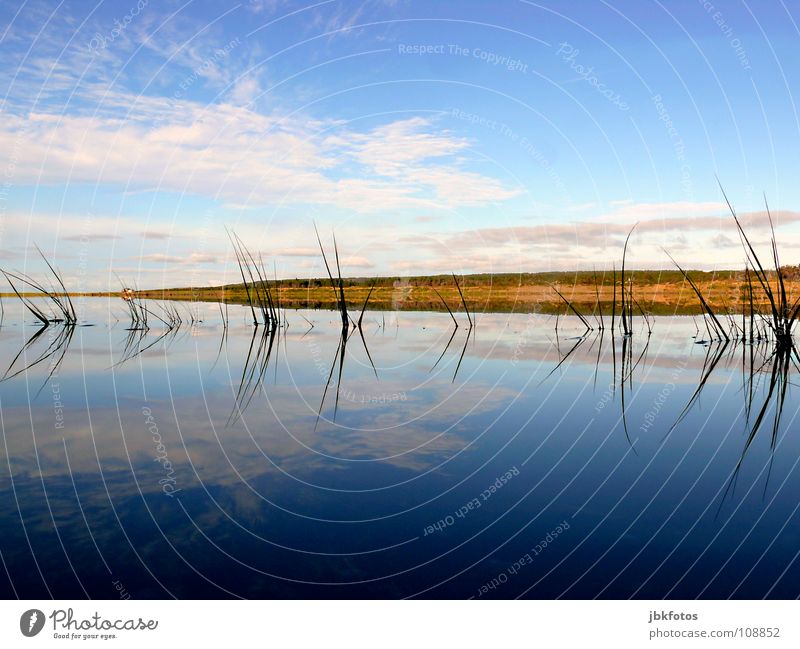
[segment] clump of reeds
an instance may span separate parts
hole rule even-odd
[[[637,225],[633,225],[624,242],[621,271],[618,283],[616,265],[612,265],[612,292],[610,328],[613,336],[616,325],[626,337],[633,335],[633,327],[634,307],[639,310],[648,331],[648,335],[652,334],[652,321],[634,296],[632,276],[627,277],[625,272],[627,253],[630,238]],[[550,286],[565,304],[567,308],[567,315],[570,311],[577,316],[585,328],[584,335],[596,329],[600,331],[605,331],[605,323],[600,296],[600,290],[596,272],[593,275],[595,289],[596,305],[595,309],[597,313],[594,317],[597,327],[594,327],[587,316],[580,312],[576,305],[565,296],[554,284]],[[619,310],[619,319],[617,311],[617,292],[618,284],[620,289]],[[558,330],[558,315],[556,321],[556,333]]]
[[[776,285],[773,289],[771,280],[742,226],[740,221],[724,190],[720,185],[724,198],[736,225],[749,265],[769,304],[771,317],[765,318],[772,336],[778,346],[787,349],[793,347],[792,336],[792,330],[800,312],[800,297],[792,303],[789,302],[779,257],[773,222],[767,200],[765,195],[765,207],[769,223],[771,235],[770,239],[773,263],[775,267]],[[749,280],[750,273],[746,273]]]
[[[149,330],[148,317],[151,312],[145,307],[143,298],[135,291],[129,293],[123,288],[122,298],[128,309],[128,313],[130,320],[130,325],[127,331],[145,331]],[[125,286],[123,282],[119,279],[121,286]]]
[[[454,324],[454,328],[457,329],[459,328],[458,322],[449,306],[443,297],[438,291],[435,287],[431,287],[436,294],[439,298],[449,314]]]
[[[463,307],[468,319],[469,329],[471,329],[475,326],[476,322],[472,317],[463,291],[456,275],[453,272],[452,276],[460,298]],[[455,329],[459,328],[458,322],[452,310],[442,295],[435,287],[431,285],[431,288],[440,300],[450,316],[454,324]]]
[[[333,235],[334,257],[336,265],[336,276],[334,277],[316,225],[314,223],[314,228],[324,263],[335,298],[337,310],[340,314],[342,323],[342,330],[346,332],[350,329],[350,325],[357,329],[362,330],[364,315],[369,301],[375,288],[375,283],[371,285],[361,309],[357,321],[349,314],[346,301],[344,289],[344,282],[342,277],[337,243],[335,235]]]
[[[174,304],[167,303],[159,305],[164,316],[163,320],[169,329],[179,328],[183,324],[183,320],[177,307]]]
[[[600,294],[596,271],[593,268],[593,277],[594,281],[595,291],[597,310],[599,314],[599,318],[595,315],[595,319],[597,322],[597,327],[599,331],[604,331],[605,326],[601,302],[600,298]]]
[[[681,273],[697,297],[703,309],[703,318],[711,341],[715,338],[729,341],[730,337],[711,306],[705,298],[697,285],[687,271],[683,269],[667,251],[667,254]]]
[[[357,322],[357,325],[360,331],[362,328],[362,323],[365,311],[370,298],[374,290],[375,286],[374,283],[370,288],[363,305],[360,314],[359,318]]]
[[[789,301],[779,257],[774,227],[769,207],[765,196],[765,207],[771,234],[770,241],[775,281],[763,265],[726,194],[719,185],[735,224],[746,258],[744,275],[746,291],[742,298],[742,322],[741,327],[729,314],[727,328],[723,323],[690,275],[667,253],[697,297],[703,310],[703,316],[709,338],[727,341],[733,336],[738,340],[753,342],[770,339],[781,349],[793,349],[792,331],[800,313],[800,297],[793,302]],[[759,287],[770,311],[765,315],[755,306],[754,285]],[[749,318],[746,317],[749,304]]]
[[[594,330],[590,323],[587,319],[555,286],[556,285],[551,285],[551,287],[558,296],[564,301],[568,308],[570,310],[577,316],[585,327],[585,333]],[[558,319],[556,322],[556,330],[558,326]]]
[[[633,280],[631,276],[627,292],[625,284],[625,267],[628,244],[631,236],[637,224],[635,224],[629,232],[626,238],[623,250],[621,273],[621,323],[624,335],[629,336],[633,334]]]
[[[51,324],[59,323],[68,326],[74,326],[77,322],[77,316],[71,299],[60,274],[47,259],[40,249],[36,246],[37,251],[55,278],[55,285],[51,279],[48,287],[23,273],[1,270],[16,296],[20,299],[23,304],[45,328]],[[31,289],[45,298],[55,306],[55,313],[48,313],[34,301],[22,295],[15,282]]]
[[[345,298],[344,289],[339,260],[338,249],[334,233],[333,240],[337,273],[337,279],[334,279],[316,224],[314,224],[314,228],[327,273],[335,296],[337,307],[342,319],[342,331],[348,331],[350,324]]]
[[[453,278],[457,289],[461,298],[462,304],[464,308],[466,314],[468,318],[470,330],[473,326],[473,321],[464,295],[462,291],[456,275],[453,272]]]
[[[280,314],[275,305],[263,261],[259,254],[258,263],[253,255],[237,235],[232,232],[227,232],[233,246],[251,313],[253,318],[253,325],[257,327],[262,323],[266,326],[271,328],[280,326]],[[261,322],[257,316],[257,309],[261,316]]]

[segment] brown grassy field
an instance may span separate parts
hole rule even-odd
[[[554,290],[553,285],[582,312],[590,313],[597,309],[598,299],[604,315],[610,315],[613,290],[611,274],[598,275],[596,286],[594,273],[580,272],[576,273],[547,273],[516,275],[469,275],[459,279],[470,310],[482,312],[524,312],[563,313],[568,309]],[[343,280],[347,307],[360,312],[371,286],[376,283],[367,307],[372,310],[421,310],[446,311],[437,291],[453,311],[463,310],[460,297],[451,276],[401,278],[347,278]],[[699,314],[701,310],[696,296],[681,275],[675,271],[633,271],[625,276],[633,278],[633,288],[636,299],[648,313],[657,315],[682,314]],[[715,272],[689,271],[708,302],[718,312],[741,313],[746,290],[743,273],[736,271],[721,271]],[[314,279],[310,280],[282,280],[269,284],[281,308],[291,309],[302,308],[336,309],[336,298],[327,280]],[[246,304],[247,298],[243,285],[233,284],[219,287],[158,289],[137,291],[137,295],[147,299],[215,302],[224,301],[233,304]],[[800,296],[800,280],[793,278],[785,281],[790,302]],[[766,298],[759,292],[755,296],[757,305],[767,311]],[[119,293],[85,293],[70,295],[99,296],[117,296]],[[617,304],[619,308],[619,282],[617,288]],[[3,294],[7,298],[14,298],[14,294]]]
[[[605,284],[596,286],[593,280],[570,273],[552,282],[530,282],[514,285],[507,282],[492,282],[483,277],[479,281],[467,276],[462,280],[462,289],[471,311],[492,312],[529,312],[558,313],[565,312],[566,306],[553,289],[553,285],[581,311],[589,313],[596,309],[598,301],[605,315],[610,315],[613,292],[610,276]],[[377,285],[369,300],[369,310],[445,310],[437,291],[453,311],[462,310],[461,299],[451,277],[449,284],[428,281],[425,277],[408,280],[395,280],[389,285]],[[696,314],[701,312],[697,298],[685,280],[677,274],[669,273],[668,281],[644,281],[634,275],[633,289],[637,301],[651,314]],[[692,275],[709,304],[718,312],[741,313],[747,286],[739,273],[712,274],[699,272]],[[330,285],[288,286],[271,287],[275,298],[282,308],[336,308],[336,297]],[[231,285],[223,287],[188,289],[173,289],[139,292],[140,296],[153,299],[170,299],[192,301],[226,301],[230,303],[246,303],[246,294],[241,286]],[[345,295],[348,308],[360,311],[371,285],[369,280],[346,280]],[[800,295],[800,281],[787,281],[787,291],[791,299]],[[756,304],[766,310],[768,306],[765,298],[758,294]],[[621,301],[617,287],[617,305]]]

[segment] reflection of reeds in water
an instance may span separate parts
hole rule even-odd
[[[261,329],[257,327],[253,330],[235,399],[234,407],[228,418],[227,425],[230,426],[239,420],[257,392],[263,384],[263,380],[268,368],[279,332],[278,327],[270,327]]]
[[[192,326],[199,321],[188,309],[189,320],[185,322],[176,303],[167,303],[161,304],[153,302],[148,305],[143,299],[135,296],[122,296],[127,306],[130,322],[120,358],[113,366],[119,366],[137,357],[154,348],[160,343],[165,342],[167,347],[176,341],[185,323],[190,322]],[[160,330],[154,338],[150,339],[151,323]],[[153,323],[153,319],[161,323],[160,328],[157,323]]]
[[[341,332],[338,346],[331,365],[331,369],[327,378],[325,387],[317,414],[317,426],[321,416],[325,401],[333,378],[334,372],[338,368],[337,374],[335,400],[333,416],[334,422],[338,411],[339,395],[343,376],[344,364],[346,356],[346,347],[349,339],[357,328],[366,356],[376,379],[379,380],[378,372],[371,355],[362,326],[363,315],[369,296],[368,296],[363,308],[356,327],[352,330],[344,328]],[[381,327],[385,328],[385,321]]]
[[[620,415],[626,439],[633,453],[638,455],[635,448],[635,441],[630,438],[628,422],[628,396],[633,390],[635,371],[644,360],[649,349],[650,337],[646,337],[640,352],[634,354],[634,337],[621,335],[621,344],[619,370],[617,364],[617,338],[612,334],[608,340],[611,348],[612,366],[612,384],[614,397],[618,392],[620,396]],[[539,383],[539,387],[543,384],[554,374],[584,345],[591,339],[591,344],[586,354],[590,353],[596,343],[598,347],[595,362],[594,384],[596,388],[596,380],[602,356],[602,351],[606,340],[604,331],[600,330],[592,335],[586,334],[576,337],[575,341],[567,351],[562,354],[558,345],[559,361]]]
[[[57,328],[57,332],[52,338],[47,346],[32,361],[20,362],[41,338],[45,332],[50,330],[46,327],[39,327],[25,343],[9,365],[0,381],[9,380],[36,367],[48,360],[49,369],[39,392],[57,372],[65,357],[75,330],[72,326]]]
[[[319,423],[326,400],[332,384],[335,385],[335,390],[334,407],[332,419],[335,422],[338,411],[340,396],[340,392],[343,379],[344,367],[349,339],[353,334],[355,329],[351,330],[343,330],[340,335],[339,341],[324,388],[317,414],[315,426],[315,431]],[[362,329],[358,327],[359,336],[376,379],[379,380],[377,369],[373,361]],[[336,378],[334,381],[334,374],[336,374]]]
[[[621,416],[623,427],[627,441],[634,453],[636,453],[634,445],[631,439],[628,427],[628,417],[626,397],[628,393],[633,391],[633,379],[635,371],[647,353],[649,346],[649,337],[635,363],[633,360],[633,341],[630,335],[623,336],[622,343],[621,363],[619,384],[620,390]]]
[[[466,352],[467,347],[471,337],[475,335],[472,328],[467,330],[467,334],[465,338],[451,382],[454,383],[456,379]],[[457,325],[453,329],[451,334],[443,350],[429,371],[430,374],[437,367],[448,351],[456,335],[458,329]]]
[[[716,340],[706,345],[706,352],[698,383],[676,419],[664,435],[664,440],[682,423],[698,403],[714,372],[721,366],[729,366],[735,362],[741,362],[745,417],[744,422],[745,440],[738,460],[732,471],[729,483],[720,502],[720,509],[729,493],[733,493],[738,476],[746,456],[759,432],[766,427],[769,431],[770,468],[779,438],[783,414],[791,378],[792,367],[798,368],[796,351],[788,352],[765,338],[752,344],[747,339]],[[769,471],[763,488],[765,493],[769,483]],[[738,349],[741,349],[741,361],[736,361]]]
[[[315,426],[315,431],[322,415],[322,412],[335,370],[338,364],[338,377],[335,383],[336,386],[334,411],[332,420],[335,421],[338,410],[339,398],[343,372],[344,362],[346,355],[346,347],[348,340],[348,335],[347,331],[342,331],[339,341],[327,379],[318,410]]]

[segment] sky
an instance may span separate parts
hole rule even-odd
[[[630,265],[643,268],[672,268],[668,253],[688,268],[742,268],[745,260],[721,186],[759,247],[768,255],[767,200],[785,264],[800,263],[800,185],[797,181],[800,121],[794,96],[799,86],[800,2],[784,0],[609,0],[605,1],[449,0],[206,1],[192,0],[41,1],[2,0],[0,18],[0,267],[37,275],[45,270],[35,246],[56,262],[72,290],[214,285],[235,281],[237,271],[226,229],[235,232],[280,277],[324,276],[313,224],[328,246],[336,234],[346,276],[606,269],[620,262],[625,235],[637,223],[629,251]]]

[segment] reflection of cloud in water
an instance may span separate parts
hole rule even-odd
[[[464,401],[475,405],[470,417],[498,409],[514,396],[512,389],[494,388],[489,399],[484,399],[490,388],[477,385],[459,388],[455,398],[446,401],[449,385],[427,389],[422,397],[411,392],[407,402],[367,408],[349,403],[338,425],[322,422],[314,432],[314,415],[290,386],[268,386],[270,405],[281,407],[279,423],[261,394],[240,423],[225,428],[228,399],[218,394],[175,398],[171,403],[147,401],[172,466],[183,480],[194,480],[188,458],[206,485],[234,484],[241,480],[278,472],[273,463],[289,474],[324,484],[320,476],[346,471],[359,472],[363,463],[347,461],[384,458],[371,463],[417,473],[440,463],[464,449],[474,434],[466,423],[455,424],[465,414]],[[99,475],[97,452],[103,472],[127,471],[129,457],[144,491],[157,490],[160,465],[155,461],[157,445],[147,427],[141,405],[121,402],[120,408],[92,407],[90,427],[84,411],[67,409],[64,429],[54,429],[50,413],[37,413],[34,424],[38,457],[44,477],[63,475],[68,471],[63,449],[66,441],[73,473]],[[3,408],[9,449],[15,474],[39,475],[25,407]],[[417,419],[421,407],[429,408],[427,416]],[[358,426],[362,424],[385,430],[364,430]],[[210,422],[206,404],[214,417]]]

